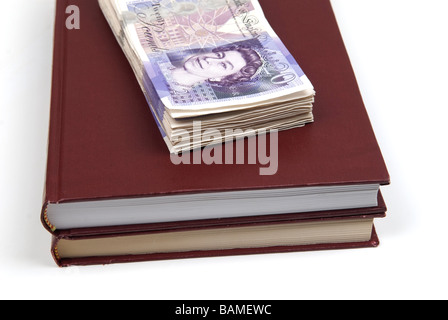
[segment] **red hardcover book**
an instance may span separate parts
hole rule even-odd
[[[389,175],[360,94],[329,0],[286,0],[279,2],[260,0],[264,13],[276,32],[312,81],[317,93],[314,111],[315,122],[303,128],[280,132],[278,136],[278,165],[274,175],[260,175],[260,169],[267,163],[243,164],[179,164],[173,163],[135,76],[95,0],[62,0],[57,2],[54,47],[53,79],[46,188],[41,217],[44,225],[55,237],[55,243],[65,238],[119,236],[133,232],[157,232],[178,229],[234,226],[255,223],[271,223],[362,216],[386,212],[379,191],[380,186],[389,184]],[[80,8],[80,29],[66,29],[66,9],[71,4]],[[378,243],[373,236],[374,241],[360,241],[362,245]],[[244,249],[234,253],[247,253],[252,250]]]
[[[109,235],[83,236],[68,239],[53,237],[51,252],[56,263],[61,267],[95,265],[177,259],[276,253],[378,247],[379,241],[373,222],[373,218],[380,218],[385,215],[361,216],[349,219],[325,219],[277,224],[273,223],[211,227],[200,229],[178,229],[167,232],[156,231]]]

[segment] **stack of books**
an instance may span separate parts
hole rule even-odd
[[[98,3],[90,0],[74,0],[70,3],[79,7],[82,17],[80,29],[66,29],[66,6],[64,1],[57,2],[52,97],[46,186],[41,218],[44,226],[52,235],[51,253],[59,266],[102,264],[156,260],[314,250],[373,247],[380,244],[374,226],[374,219],[385,217],[387,209],[379,189],[391,181],[367,113],[329,0],[310,1],[294,0],[273,1],[259,0],[267,20],[293,56],[298,60],[318,93],[313,108],[313,122],[303,127],[247,137],[180,154],[170,153],[160,135],[160,126],[143,93],[141,84],[112,31]]]

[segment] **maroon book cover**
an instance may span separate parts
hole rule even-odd
[[[278,172],[271,176],[259,175],[260,164],[208,165],[174,165],[134,74],[95,0],[58,0],[56,12],[53,77],[46,189],[42,211],[42,221],[49,231],[54,232],[47,222],[45,212],[48,204],[107,199],[116,199],[192,193],[278,188],[359,184],[389,184],[389,175],[360,94],[350,62],[329,0],[285,0],[281,1],[259,0],[266,16],[273,28],[310,78],[317,93],[314,109],[315,122],[303,128],[279,132]],[[71,4],[80,8],[80,29],[67,30],[65,22],[67,18],[66,9]],[[92,230],[88,232],[123,232],[126,228]]]

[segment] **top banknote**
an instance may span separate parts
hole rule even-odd
[[[269,106],[302,100],[314,95],[313,86],[290,53],[270,26],[257,0],[112,0],[121,22],[121,28],[132,50],[140,61],[144,70],[143,83],[151,102],[160,101],[153,108],[158,109],[163,108],[174,118],[186,118],[265,106]]]

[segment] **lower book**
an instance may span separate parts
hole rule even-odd
[[[385,217],[385,213],[380,213],[350,216],[292,220],[277,222],[262,222],[221,225],[217,225],[206,227],[202,226],[144,231],[135,231],[112,234],[90,235],[80,235],[60,237],[53,236],[52,249],[52,254],[57,264],[62,267],[73,266],[101,265],[110,264],[162,260],[241,255],[306,251],[375,247],[380,244],[374,226],[374,219]]]

